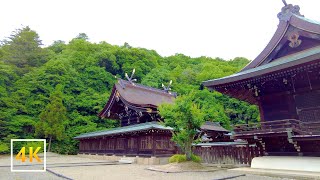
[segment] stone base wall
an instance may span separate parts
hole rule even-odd
[[[271,169],[282,170],[299,171],[303,171],[320,172],[320,157],[313,157],[293,156],[265,156],[261,157],[257,157],[253,158],[251,166],[251,168],[262,169]]]
[[[120,156],[112,155],[108,155],[90,154],[78,154],[78,156],[83,157],[97,159],[101,160],[114,161],[118,161],[122,159],[129,160],[136,164],[147,165],[159,165],[168,164],[169,162],[169,157],[138,157],[140,156],[132,157]]]

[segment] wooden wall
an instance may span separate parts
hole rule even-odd
[[[308,90],[310,91],[305,91],[293,93],[288,93],[274,94],[266,96],[261,97],[260,100],[261,117],[262,121],[268,121],[288,119],[297,119],[305,122],[309,122],[320,121],[320,90]]]
[[[265,121],[269,121],[287,119],[298,119],[297,114],[296,112],[294,99],[292,94],[287,94],[284,93],[280,94],[274,94],[261,97],[260,102],[260,109],[262,109],[263,113],[261,113],[261,119]]]
[[[176,148],[174,144],[171,140],[171,134],[157,134],[140,134],[120,136],[110,137],[102,137],[94,139],[80,139],[79,152],[82,153],[104,154],[111,155],[120,155],[137,156],[135,155],[144,156],[169,156],[176,153]]]

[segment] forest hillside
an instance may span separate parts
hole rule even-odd
[[[256,106],[225,96],[217,92],[210,92],[201,86],[201,82],[206,80],[223,77],[237,72],[249,62],[246,58],[237,58],[230,60],[224,60],[220,58],[201,57],[193,58],[182,54],[166,57],[161,56],[154,50],[133,47],[126,43],[122,46],[112,45],[103,41],[99,43],[91,43],[85,33],[81,33],[68,43],[58,40],[48,47],[43,47],[39,35],[27,26],[16,30],[8,38],[1,40],[0,51],[0,154],[9,152],[10,139],[17,138],[45,138],[45,131],[58,131],[58,136],[52,139],[52,150],[59,153],[76,154],[78,142],[72,138],[82,133],[120,126],[116,120],[101,119],[96,115],[104,106],[109,97],[110,92],[117,77],[124,78],[125,73],[131,74],[132,68],[136,70],[135,77],[139,83],[161,89],[161,84],[168,84],[172,80],[172,90],[180,95],[187,94],[193,91],[197,95],[199,106],[206,115],[206,120],[220,122],[225,128],[232,129],[233,125],[241,123],[258,121],[258,111]],[[53,109],[62,114],[57,121],[61,125],[54,127],[47,127],[42,131],[37,130],[42,118]]]

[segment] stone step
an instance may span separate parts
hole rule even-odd
[[[251,165],[251,168],[262,169],[271,169],[282,170],[301,171],[320,172],[320,157],[314,157],[294,156],[264,156],[262,157],[257,157],[253,158]]]
[[[129,164],[136,163],[136,158],[134,157],[125,157],[121,158],[118,162],[120,163]]]

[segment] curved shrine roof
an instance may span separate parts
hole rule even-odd
[[[103,109],[98,115],[98,116],[103,118],[108,116],[108,111],[110,114],[110,111],[115,102],[120,100],[128,107],[135,109],[137,109],[142,112],[151,112],[161,104],[166,103],[172,103],[176,96],[176,93],[167,92],[167,91],[154,88],[135,83],[130,82],[125,80],[119,79],[117,83],[116,82],[114,86],[111,94],[107,103]]]
[[[301,64],[320,59],[320,23],[306,18],[298,12],[300,10],[299,6],[294,6],[290,4],[282,8],[281,12],[278,14],[279,22],[278,28],[266,47],[264,49],[258,56],[238,73],[222,78],[205,81],[204,80],[203,85],[211,89],[215,89],[218,85],[220,87],[226,84],[237,84],[237,83],[261,76],[266,75],[270,73]]]

